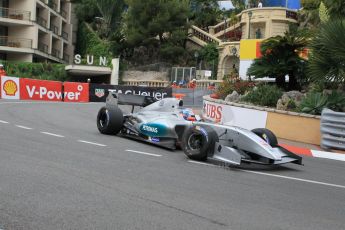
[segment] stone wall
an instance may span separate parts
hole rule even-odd
[[[132,80],[136,80],[155,81],[168,81],[170,80],[169,73],[166,71],[162,72],[152,71],[124,71],[121,76],[124,81]]]

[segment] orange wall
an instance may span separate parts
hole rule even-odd
[[[267,128],[274,132],[277,137],[290,140],[307,143],[318,145],[320,145],[321,138],[320,127],[320,119],[314,118],[310,118],[298,116],[294,116],[283,114],[268,112],[266,124],[266,128]]]

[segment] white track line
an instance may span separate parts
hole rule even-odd
[[[130,150],[128,149],[124,151],[136,153],[144,155],[152,156],[157,157],[161,157],[162,155],[155,154],[151,153],[143,152],[134,150]]]
[[[78,142],[89,144],[103,147],[104,147],[108,146],[103,144],[92,142],[91,142],[83,140],[78,140]]]
[[[0,123],[7,124],[9,124],[9,122],[1,120],[0,119]]]
[[[345,186],[343,185],[334,184],[311,180],[299,178],[286,176],[274,174],[267,173],[254,171],[250,170],[238,169],[236,170],[240,171],[255,174],[259,175],[263,175],[273,177],[298,181],[315,184],[329,186],[329,187],[333,187],[345,189]],[[206,163],[202,162],[194,161],[190,160],[187,162],[201,165],[214,166],[219,167],[219,166]]]
[[[28,130],[32,130],[32,128],[20,125],[14,125],[19,128]]]
[[[52,136],[57,137],[63,138],[65,136],[61,135],[47,132],[39,132],[43,134]]]

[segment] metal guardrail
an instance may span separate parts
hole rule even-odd
[[[30,19],[31,13],[30,11],[26,11],[9,8],[0,7],[0,17],[5,18],[20,20],[25,20],[29,21]]]
[[[66,19],[67,19],[67,12],[65,10],[61,10],[61,16]]]
[[[4,46],[16,48],[32,48],[32,39],[19,38],[3,36],[0,36],[0,46]]]
[[[172,83],[169,81],[150,80],[149,80],[123,80],[123,84],[125,85],[132,86],[140,86],[159,87],[167,87],[171,86]],[[196,88],[203,89],[207,89],[210,85],[211,83],[215,83],[215,85],[216,87],[220,85],[223,81],[221,80],[197,80],[196,87]]]
[[[321,135],[322,133],[321,142],[321,147],[327,149],[340,149],[345,150],[345,113],[343,112],[335,112],[329,109],[323,109],[321,116]]]
[[[39,16],[38,16],[36,20],[37,24],[41,25],[42,27],[47,28],[47,20],[46,20],[43,18]]]

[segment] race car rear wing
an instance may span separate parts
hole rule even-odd
[[[130,94],[121,94],[115,93],[117,94],[110,93],[109,94],[106,100],[106,104],[107,106],[116,105],[131,105],[132,107],[132,112],[134,111],[134,107],[137,106],[144,107],[149,105],[157,101],[157,99],[151,96],[134,95]]]

